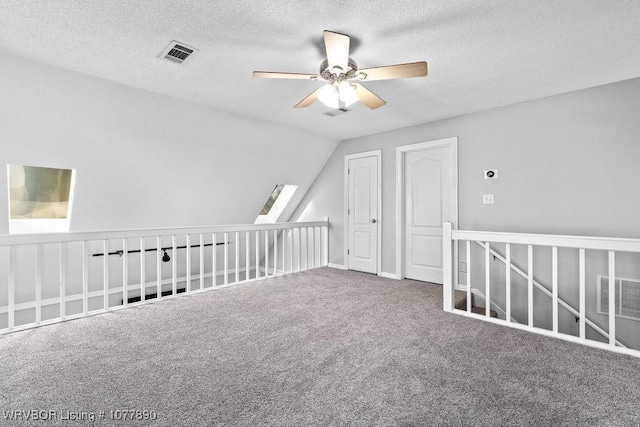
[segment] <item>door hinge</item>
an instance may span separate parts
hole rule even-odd
[[[349,249],[347,249],[347,253],[349,256],[350,252]]]
[[[350,173],[350,169],[348,169],[348,176]]]
[[[350,209],[348,209],[348,215],[350,215]]]

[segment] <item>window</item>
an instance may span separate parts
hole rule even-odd
[[[8,165],[9,203],[9,233],[30,233],[64,231],[69,231],[74,178],[75,174],[73,170],[31,166],[13,165]]]
[[[295,185],[286,185],[278,184],[274,189],[261,210],[255,222],[256,223],[273,223],[277,222],[291,199],[297,188]]]
[[[281,192],[284,187],[284,185],[277,185],[271,194],[269,198],[262,209],[259,215],[268,215],[270,211]]]

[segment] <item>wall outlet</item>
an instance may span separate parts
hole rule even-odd
[[[484,179],[497,179],[498,175],[498,170],[496,169],[493,169],[489,170],[485,170],[483,173]]]
[[[494,194],[483,194],[483,204],[494,204]]]

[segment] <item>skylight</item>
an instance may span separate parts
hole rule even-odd
[[[256,223],[274,223],[280,220],[280,217],[290,201],[297,188],[295,185],[286,185],[281,184],[276,185],[259,214],[255,222]]]
[[[15,165],[8,165],[9,203],[9,233],[29,233],[69,231],[74,177],[74,170],[31,166]]]

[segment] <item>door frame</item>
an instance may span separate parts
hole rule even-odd
[[[396,147],[396,277],[399,281],[405,278],[404,264],[405,252],[404,248],[405,238],[404,200],[405,192],[404,178],[405,168],[405,160],[406,154],[411,152],[450,147],[452,151],[452,190],[453,190],[451,211],[452,213],[452,229],[458,229],[458,137],[451,137],[446,138]],[[453,259],[454,265],[458,266],[458,248],[455,244]],[[454,284],[458,284],[458,268],[453,268],[454,274]]]
[[[348,169],[350,160],[355,159],[369,157],[376,157],[378,173],[376,187],[377,185],[377,224],[376,222],[377,241],[376,274],[380,276],[381,270],[381,244],[382,238],[381,234],[382,214],[382,170],[381,166],[382,158],[382,150],[373,150],[370,151],[345,155],[344,160],[344,203],[343,207],[344,213],[344,241],[343,246],[344,268],[349,271],[349,258],[347,253],[349,242],[349,219],[348,215],[349,197],[349,178]]]

